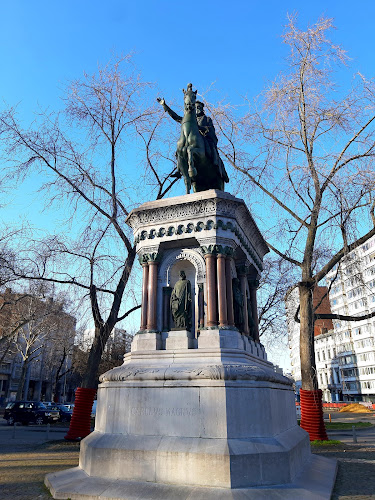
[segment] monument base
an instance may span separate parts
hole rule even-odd
[[[126,355],[124,364],[104,374],[98,390],[97,414],[95,431],[82,441],[79,468],[48,475],[46,481],[55,498],[90,499],[206,498],[276,498],[283,492],[283,498],[329,498],[335,476],[335,462],[311,456],[308,434],[297,425],[294,398],[290,380],[273,371],[272,364],[242,348],[232,349],[221,347],[221,338],[210,349],[198,345],[198,349],[183,349],[152,351],[136,351]],[[300,477],[309,479],[308,495],[301,491]],[[327,486],[323,486],[321,474],[327,474]],[[217,331],[210,334],[214,337],[221,337]],[[233,332],[232,340],[237,339],[237,332]]]

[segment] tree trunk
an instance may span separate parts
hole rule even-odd
[[[315,361],[314,340],[314,320],[313,297],[313,289],[310,283],[299,283],[300,309],[300,350],[301,368],[302,388],[300,391],[301,419],[300,426],[309,433],[310,441],[319,440],[323,441],[328,439],[324,423],[322,404],[322,392],[318,388],[318,384]]]
[[[299,283],[299,290],[300,312],[300,351],[301,369],[302,389],[311,391],[319,389],[318,388],[317,376],[315,368],[314,334],[314,326],[313,295],[313,289],[309,284]]]
[[[21,374],[20,379],[18,385],[16,396],[16,400],[18,401],[23,399],[24,387],[25,383],[28,364],[27,360],[25,360],[22,366]]]
[[[87,365],[87,369],[83,377],[81,388],[96,388],[98,383],[98,374],[99,366],[104,349],[110,333],[105,325],[95,326],[95,334],[94,341],[90,350]]]
[[[87,436],[91,431],[91,414],[93,403],[96,393],[98,378],[98,373],[100,361],[111,330],[105,325],[100,325],[95,327],[95,334],[94,341],[90,350],[87,365],[87,370],[83,378],[81,386],[76,390],[75,404],[68,432],[64,439],[68,440],[79,440]]]

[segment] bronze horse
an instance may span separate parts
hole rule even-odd
[[[205,137],[208,131],[209,127],[199,126],[196,113],[196,99],[197,91],[192,91],[192,84],[188,84],[186,92],[183,88],[184,98],[184,113],[183,118],[179,116],[166,105],[164,99],[157,98],[164,108],[172,118],[181,123],[181,134],[177,144],[177,149],[176,153],[177,161],[177,169],[184,179],[187,194],[189,194],[191,189],[195,192],[203,191],[209,189],[215,189],[224,190],[224,183],[229,181],[223,164],[217,152],[216,143],[210,145]],[[212,122],[210,118],[205,117],[211,125],[215,139],[216,137]]]

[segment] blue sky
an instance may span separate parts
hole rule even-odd
[[[170,0],[107,1],[89,0],[61,1],[27,0],[4,1],[0,2],[0,59],[1,63],[0,100],[11,105],[19,104],[20,115],[27,121],[32,120],[32,112],[39,105],[53,109],[61,107],[62,88],[68,80],[81,77],[84,71],[90,73],[96,70],[98,63],[105,64],[113,54],[126,54],[133,51],[135,63],[142,73],[144,79],[156,83],[166,101],[181,99],[181,90],[190,81],[198,91],[207,89],[212,83],[234,103],[240,102],[240,95],[246,94],[253,97],[261,91],[267,81],[273,79],[282,68],[287,48],[282,44],[281,37],[288,13],[298,13],[300,28],[313,23],[323,14],[334,18],[337,29],[332,35],[333,39],[344,46],[352,60],[351,65],[353,72],[360,71],[370,78],[375,75],[373,21],[375,17],[375,2],[371,0],[354,1],[350,0],[311,1],[249,0],[209,0],[198,2]],[[13,205],[2,213],[2,218],[23,216],[26,211],[33,214],[35,220],[48,220],[48,214],[41,215],[35,197],[24,196],[29,185],[24,185]]]
[[[301,26],[314,22],[322,14],[335,18],[337,29],[333,36],[348,49],[354,68],[368,74],[374,74],[373,39],[373,20],[375,16],[375,2],[368,0],[355,2],[347,0],[313,1],[248,0],[191,2],[172,0],[105,1],[91,0],[66,0],[58,2],[53,0],[14,0],[0,3],[1,98],[12,104],[22,101],[24,112],[34,109],[37,103],[54,107],[66,80],[81,76],[83,71],[93,72],[98,64],[107,62],[113,53],[135,52],[135,60],[145,79],[157,83],[169,99],[179,95],[180,90],[190,81],[199,89],[204,89],[214,81],[219,89],[235,99],[237,94],[255,95],[260,92],[265,82],[274,77],[281,68],[286,49],[280,39],[287,12],[298,12]]]

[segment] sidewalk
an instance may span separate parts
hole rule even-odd
[[[375,448],[375,427],[369,428],[356,428],[354,438],[356,437],[357,443],[353,438],[353,433],[352,429],[344,430],[328,430],[327,432],[329,439],[341,441],[343,444],[352,445],[356,444],[368,448]]]

